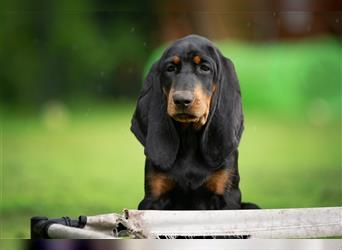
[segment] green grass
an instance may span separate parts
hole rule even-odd
[[[114,105],[84,105],[77,108],[67,108],[57,103],[52,103],[37,113],[4,112],[2,147],[3,146],[1,220],[1,238],[29,238],[29,220],[32,215],[43,215],[52,217],[88,215],[115,212],[125,208],[135,208],[143,196],[144,155],[142,147],[129,131],[131,115],[134,109],[134,102]],[[243,200],[256,202],[265,208],[332,206],[341,205],[340,122],[332,122],[321,125],[313,125],[304,119],[289,119],[266,116],[246,111],[246,127],[240,148],[240,164],[241,186],[243,193]]]

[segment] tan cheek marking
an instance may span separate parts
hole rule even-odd
[[[180,62],[180,57],[178,56],[173,56],[172,61],[174,64],[178,65]]]
[[[158,198],[159,197],[164,193],[165,193],[173,188],[175,184],[173,180],[171,180],[166,174],[155,172],[151,172],[148,177],[150,188],[151,193],[154,198]]]
[[[195,129],[199,129],[206,123],[208,118],[210,105],[211,98],[212,97],[204,93],[203,89],[200,87],[196,87],[195,90],[195,101],[193,105],[193,108],[196,113],[201,113],[202,115],[198,120],[198,121],[193,124],[193,126]]]
[[[194,63],[196,64],[200,64],[201,60],[201,57],[197,55],[198,56],[194,56],[193,59]]]
[[[171,89],[168,94],[167,101],[167,111],[170,116],[174,116],[172,115],[176,114],[176,107],[173,101],[173,96],[172,98],[174,91],[175,90]]]
[[[200,83],[196,83],[196,86],[194,90],[194,101],[191,108],[195,110],[193,111],[197,111],[196,109],[200,108],[200,107],[202,100],[203,96],[203,92],[201,88],[200,86],[199,88]]]
[[[229,189],[231,185],[231,179],[233,176],[233,172],[232,170],[228,170],[224,169],[226,170],[220,170],[211,175],[209,179],[206,181],[204,185],[207,189],[216,194],[223,195],[225,191]]]

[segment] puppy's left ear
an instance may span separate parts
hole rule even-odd
[[[224,57],[216,48],[214,49],[217,65],[216,79],[218,87],[213,97],[213,103],[208,121],[203,134],[201,146],[202,152],[209,166],[216,168],[222,166],[232,153],[237,150],[243,130],[243,115],[239,83],[237,77],[234,66],[231,60]]]

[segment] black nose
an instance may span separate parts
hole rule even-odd
[[[173,98],[174,104],[180,107],[187,107],[191,105],[193,101],[194,97],[192,93],[193,92],[187,91],[176,91],[175,93],[174,91]]]

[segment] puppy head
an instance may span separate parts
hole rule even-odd
[[[161,86],[166,99],[167,107],[167,114],[177,122],[188,124],[193,124],[195,128],[200,128],[207,122],[210,110],[213,95],[216,89],[216,84],[214,80],[217,69],[217,63],[210,52],[210,47],[211,43],[206,39],[196,36],[189,36],[174,43],[164,54],[160,62],[159,67],[161,74]]]
[[[138,100],[136,109],[133,116],[131,129],[138,139],[144,145],[146,157],[162,169],[169,169],[176,159],[179,148],[180,139],[173,123],[192,124],[196,130],[202,128],[200,149],[203,157],[207,162],[208,167],[219,168],[237,148],[243,131],[243,117],[239,85],[233,64],[229,59],[225,58],[215,46],[208,40],[200,36],[190,35],[177,41],[166,50],[162,56],[152,67],[146,79]]]

